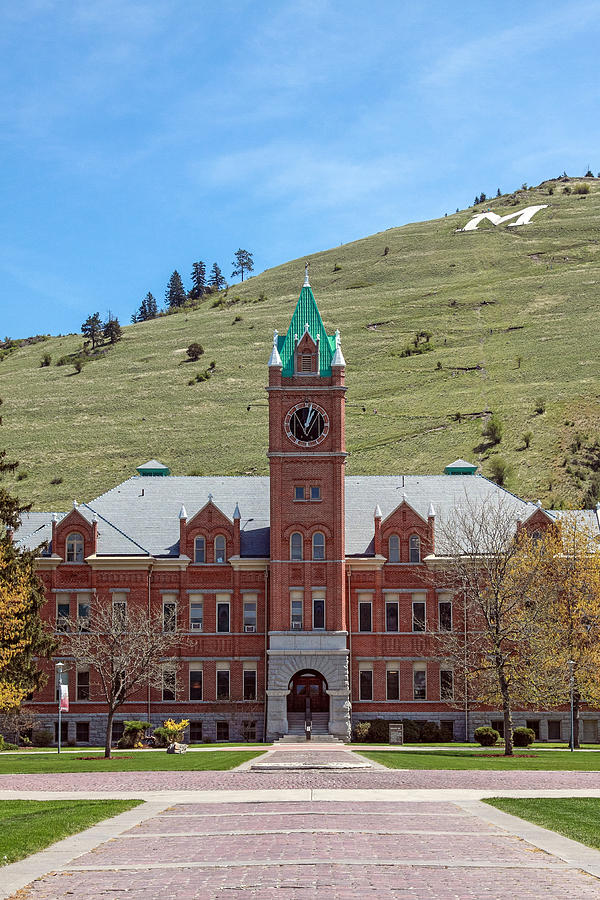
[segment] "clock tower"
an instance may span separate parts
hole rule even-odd
[[[304,284],[286,335],[275,332],[269,366],[270,559],[267,713],[267,738],[288,733],[289,726],[319,716],[327,720],[329,733],[347,740],[350,725],[344,523],[345,445],[345,361],[341,350],[339,333],[327,335],[309,282],[307,266]]]

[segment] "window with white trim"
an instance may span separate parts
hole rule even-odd
[[[226,561],[226,538],[222,535],[217,535],[214,541],[214,560],[216,564],[224,564]]]
[[[400,700],[400,680],[399,663],[395,662],[386,664],[386,700]]]
[[[84,562],[84,539],[82,534],[78,532],[73,532],[68,535],[66,541],[66,562]]]
[[[70,607],[70,602],[69,595],[61,594],[57,594],[56,613],[56,630],[60,632],[65,632],[69,631]]]
[[[206,563],[206,544],[204,536],[196,536],[194,540],[194,563]]]
[[[176,698],[176,673],[174,667],[169,666],[164,668],[163,667],[162,678],[162,701],[174,701]]]
[[[290,559],[294,561],[299,561],[303,559],[303,537],[301,533],[295,532],[290,536]]]
[[[450,669],[440,669],[440,699],[443,700],[449,701],[454,699],[454,672]]]
[[[388,561],[392,563],[400,563],[400,540],[398,534],[391,534],[388,540]]]
[[[321,490],[320,486],[310,486],[310,497],[311,501],[321,501]]]
[[[216,631],[219,633],[226,633],[230,632],[230,598],[229,594],[216,593]]]
[[[257,674],[256,663],[250,663],[244,662],[243,667],[243,700],[256,700],[257,694]]]
[[[174,594],[167,594],[162,597],[163,613],[163,633],[172,632],[176,631],[177,625],[177,596]]]
[[[305,501],[305,486],[295,486],[294,491],[294,501]]]
[[[319,532],[314,532],[312,540],[312,556],[313,560],[325,560],[325,537],[323,533]]]
[[[89,593],[77,593],[77,621],[79,630],[86,632],[90,630],[90,597]]]
[[[362,700],[368,701],[373,699],[373,671],[370,665],[359,664],[359,699]]]
[[[113,623],[115,628],[122,631],[125,631],[127,623],[127,592],[112,592],[112,607]]]
[[[189,700],[201,701],[203,698],[203,670],[202,663],[198,661],[189,662]]]
[[[89,667],[78,667],[76,674],[76,696],[78,701],[86,701],[90,699],[90,676]]]
[[[313,590],[312,596],[313,614],[313,630],[325,630],[326,625],[325,610],[325,593],[321,590]]]
[[[291,590],[290,593],[291,615],[291,630],[303,630],[303,591],[299,590]]]
[[[427,696],[426,665],[423,663],[415,663],[413,666],[413,700],[426,700]]]
[[[387,594],[385,604],[386,626],[386,632],[399,632],[399,599],[397,594]]]
[[[230,666],[229,662],[217,662],[216,667],[216,700],[225,700],[230,698]]]
[[[372,632],[372,595],[368,594],[358,593],[359,632]]]
[[[426,595],[423,593],[416,593],[412,595],[412,632],[424,632],[426,629]]]
[[[414,563],[419,563],[421,560],[421,543],[420,538],[417,534],[412,534],[409,539],[409,562]]]
[[[257,628],[257,594],[245,594],[243,602],[243,620],[244,632],[256,632]]]
[[[440,594],[438,597],[438,606],[439,628],[440,631],[452,631],[452,595],[448,594]]]
[[[190,611],[190,631],[203,632],[203,593],[192,593],[189,595]]]

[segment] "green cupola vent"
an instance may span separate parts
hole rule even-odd
[[[144,464],[137,467],[136,470],[140,476],[170,476],[170,469],[156,459],[152,459]]]
[[[477,470],[477,465],[474,465],[462,459],[458,459],[444,468],[444,473],[448,475],[474,475]]]

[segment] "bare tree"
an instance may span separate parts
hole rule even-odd
[[[105,744],[105,758],[111,758],[112,725],[115,712],[125,703],[147,687],[161,689],[166,685],[175,695],[177,678],[176,660],[170,655],[181,641],[174,610],[168,616],[152,613],[124,602],[118,603],[96,597],[91,606],[90,618],[68,621],[62,649],[74,658],[77,665],[89,667],[92,691],[95,685],[107,707],[107,722]]]
[[[463,604],[463,620],[451,631],[436,634],[438,653],[459,675],[455,680],[455,700],[503,707],[505,755],[513,755],[513,730],[512,713],[515,705],[524,706],[536,705],[546,695],[543,669],[539,657],[542,651],[541,634],[548,621],[547,608],[538,588],[545,566],[545,555],[539,541],[532,540],[526,529],[519,527],[516,508],[510,500],[489,501],[485,504],[475,504],[466,499],[445,522],[436,523],[437,543],[443,547],[443,557],[436,562],[436,582],[438,586],[441,567],[443,582],[455,596],[457,606]]]
[[[40,723],[36,711],[29,707],[23,706],[17,706],[0,713],[0,734],[17,744],[24,738],[26,732],[32,732]]]

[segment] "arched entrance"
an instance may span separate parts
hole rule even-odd
[[[287,705],[288,713],[329,713],[329,696],[327,692],[327,684],[323,676],[312,670],[303,670],[295,674],[289,682],[289,693],[287,699]]]

